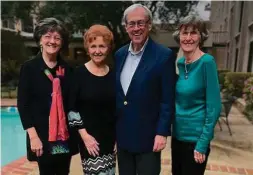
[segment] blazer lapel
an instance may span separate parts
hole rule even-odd
[[[125,96],[121,82],[120,77],[121,73],[127,57],[128,53],[129,43],[128,45],[124,51],[123,51],[122,55],[123,59],[120,60],[119,64],[119,68],[117,76],[117,82],[119,83],[118,85],[120,92],[121,95],[125,97]]]
[[[128,54],[128,50],[129,44],[128,45],[124,51],[124,53],[122,53],[123,58],[120,63],[119,68],[119,75],[120,75],[123,68],[125,62]]]
[[[141,59],[139,63],[133,76],[128,89],[126,96],[130,93],[132,88],[139,77],[140,76],[144,74],[145,74],[146,67],[150,64],[147,63],[151,60],[152,60],[153,56],[155,52],[155,50],[153,48],[153,42],[151,38],[149,38],[149,40],[147,44]]]

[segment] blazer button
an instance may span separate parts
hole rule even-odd
[[[127,105],[129,103],[126,101],[124,101],[124,105]]]

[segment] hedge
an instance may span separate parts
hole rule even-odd
[[[230,96],[234,96],[239,98],[242,97],[244,85],[245,79],[246,81],[249,77],[253,77],[253,73],[235,72],[229,72],[227,73],[226,73],[224,85],[225,91],[224,90],[225,95]]]

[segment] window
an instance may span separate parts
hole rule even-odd
[[[242,22],[243,18],[242,20],[243,14],[244,3],[242,0],[241,4],[240,13],[239,26],[238,30],[240,33],[241,30],[241,26]]]
[[[227,18],[226,17],[224,27],[224,31],[227,31],[227,26],[228,26],[227,22]]]
[[[23,19],[22,23],[23,21],[22,25],[23,23],[23,30],[24,32],[33,33],[33,19],[32,18],[28,18],[30,19],[24,21]]]
[[[247,72],[253,72],[253,40],[250,44],[249,54],[248,63]]]
[[[236,72],[237,65],[238,57],[238,51],[239,53],[238,48],[236,48],[236,55],[234,67],[234,72]]]
[[[74,59],[79,60],[84,60],[85,58],[85,52],[83,48],[75,48],[74,51]]]
[[[4,28],[8,28],[8,21],[7,20],[3,20],[2,23],[2,27]]]
[[[9,20],[9,24],[8,28],[13,29],[15,29],[15,21],[11,19]]]
[[[230,11],[231,15],[230,22],[230,27],[229,25],[230,29],[230,38],[232,38],[234,34],[234,29],[233,25],[234,19],[234,8],[235,7],[231,8],[231,13]]]
[[[226,60],[227,58],[226,63],[226,68],[229,68],[229,55],[230,57],[229,52],[227,52],[227,56]]]
[[[227,59],[226,57],[227,61],[226,64],[226,68],[229,68],[229,64],[230,58],[229,60],[230,54],[229,55],[230,52],[229,51],[230,47],[228,42],[227,47]]]

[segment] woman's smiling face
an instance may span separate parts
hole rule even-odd
[[[41,51],[47,54],[52,55],[56,54],[60,51],[62,44],[62,40],[61,36],[58,32],[54,31],[56,32],[48,32],[41,37],[40,42],[41,45],[43,50]]]
[[[180,36],[180,45],[183,51],[189,53],[194,52],[195,49],[199,47],[199,45],[201,37],[200,32],[192,26],[186,26],[188,27],[182,26],[182,27],[180,31],[179,38]]]

